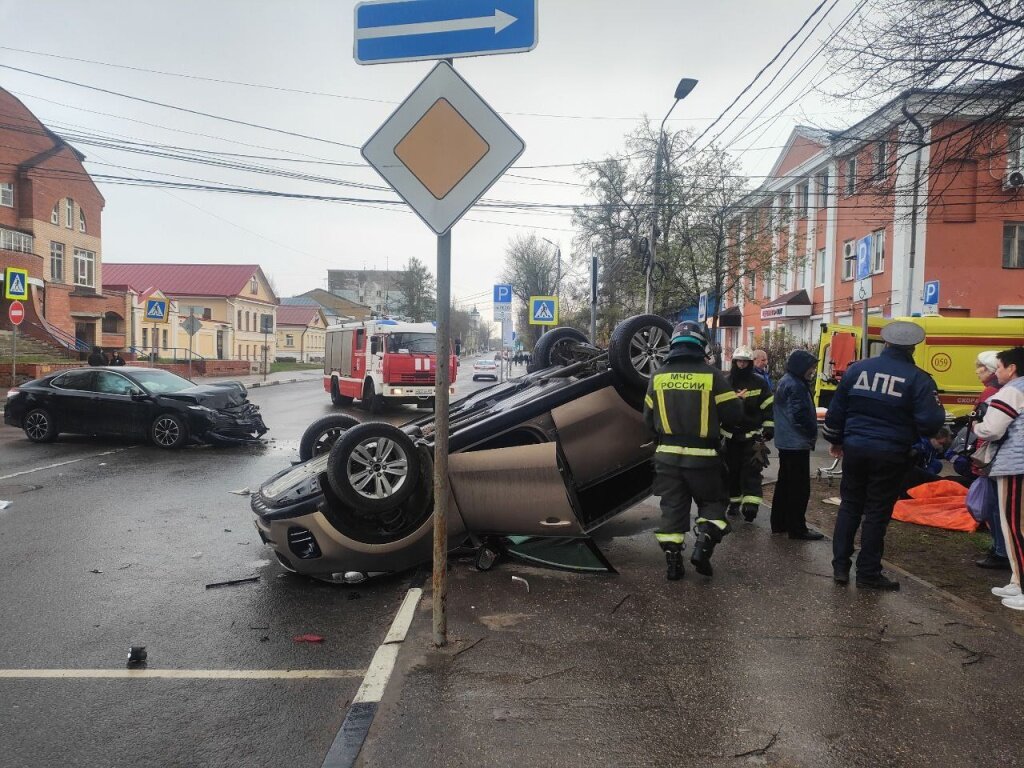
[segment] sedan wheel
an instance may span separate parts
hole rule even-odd
[[[328,479],[333,489],[343,502],[357,510],[375,512],[395,509],[415,492],[419,476],[419,455],[410,437],[396,427],[382,422],[368,422],[348,429],[331,449],[327,469]]]
[[[171,414],[162,414],[155,419],[151,428],[151,438],[154,444],[161,448],[168,449],[178,448],[184,444],[188,438],[188,430],[186,425],[178,416]]]
[[[303,433],[299,446],[299,455],[300,461],[306,461],[318,455],[329,452],[332,446],[347,429],[359,424],[358,420],[350,416],[339,414],[331,414],[315,421]]]
[[[52,442],[57,438],[58,434],[55,423],[49,412],[43,409],[34,409],[27,414],[23,421],[23,430],[30,441],[41,443]]]
[[[613,332],[609,346],[609,359],[611,367],[621,381],[632,389],[644,392],[653,374],[663,363],[670,349],[672,327],[668,320],[656,315],[640,315],[629,318],[618,325]]]

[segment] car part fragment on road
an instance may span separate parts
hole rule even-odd
[[[243,584],[258,582],[261,578],[258,576],[244,578],[206,584],[204,588],[209,589],[227,586],[233,586]]]
[[[298,643],[303,643],[318,644],[324,642],[325,638],[322,636],[314,634],[304,634],[293,637],[293,642]]]
[[[129,655],[126,663],[130,666],[145,663],[148,658],[148,654],[146,646],[131,646],[129,650]]]
[[[530,585],[526,579],[518,576],[512,576],[511,578],[513,582],[520,582],[525,586],[527,593],[530,593]]]

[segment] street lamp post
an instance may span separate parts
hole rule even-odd
[[[674,94],[675,101],[666,114],[660,125],[656,150],[654,176],[654,208],[652,212],[649,242],[649,260],[646,268],[645,293],[645,309],[647,313],[653,313],[653,277],[656,260],[656,247],[658,231],[657,222],[662,203],[661,178],[665,140],[664,126],[676,105],[690,93],[697,84],[698,80],[690,78],[684,78],[679,81]]]
[[[559,297],[560,280],[561,272],[561,257],[560,246],[556,243],[546,238],[540,238],[550,244],[555,248],[556,258],[556,276],[554,293],[556,297]]]

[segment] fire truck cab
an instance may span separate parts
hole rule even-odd
[[[334,406],[348,405],[357,399],[363,408],[379,413],[387,403],[414,403],[423,407],[433,406],[436,369],[436,327],[431,323],[410,323],[387,319],[379,319],[335,326],[327,328],[323,382],[325,391],[330,393]],[[450,362],[451,382],[456,378],[457,358],[453,355]]]

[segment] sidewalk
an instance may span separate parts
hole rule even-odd
[[[666,583],[662,558],[651,535],[659,514],[653,498],[603,528],[601,546],[619,575],[585,576],[503,562],[484,574],[462,562],[450,564],[449,647],[436,651],[431,644],[431,598],[425,594],[357,766],[479,766],[498,767],[697,766],[915,767],[1016,765],[1020,763],[1019,720],[1015,712],[1024,678],[1024,638],[993,625],[939,591],[902,576],[903,592],[880,593],[832,583],[830,542],[797,542],[768,533],[765,508],[754,526],[741,523],[715,554],[715,577],[708,581],[688,568],[683,582]]]
[[[197,384],[204,384],[215,383],[219,381],[239,381],[249,389],[281,384],[311,381],[321,381],[323,377],[323,371],[319,369],[310,369],[284,372],[270,373],[265,377],[261,374],[256,374],[241,376],[206,377],[194,377],[193,381]]]

